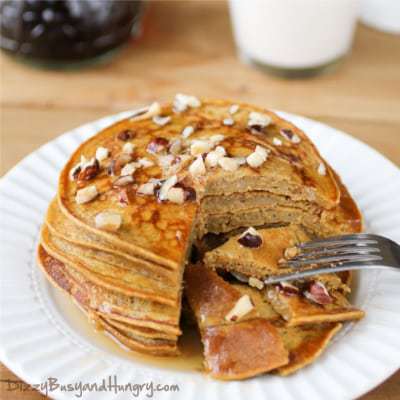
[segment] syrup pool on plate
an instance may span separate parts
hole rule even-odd
[[[176,357],[157,357],[126,350],[119,345],[101,331],[96,330],[94,325],[89,322],[87,318],[79,308],[71,301],[70,297],[56,289],[50,288],[51,297],[59,313],[72,330],[73,330],[95,347],[112,355],[137,362],[160,368],[184,371],[203,371],[203,364],[202,347],[199,334],[194,326],[182,326],[183,333],[179,341],[179,347],[181,354]]]

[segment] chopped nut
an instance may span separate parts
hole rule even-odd
[[[260,153],[254,152],[250,154],[246,159],[248,165],[253,168],[257,168],[259,167],[265,162],[266,158],[263,157]]]
[[[79,204],[84,204],[89,202],[98,196],[98,192],[96,186],[92,185],[85,188],[78,190],[76,194],[76,202]]]
[[[219,159],[223,157],[226,154],[222,154],[215,149],[215,150],[208,153],[205,159],[205,164],[210,168],[216,167],[218,164]]]
[[[125,154],[132,155],[134,151],[135,145],[132,143],[128,142],[126,143],[125,143],[122,149],[122,152]]]
[[[213,145],[210,141],[202,140],[194,140],[191,145],[190,150],[192,156],[195,156],[209,152],[212,149]]]
[[[129,119],[132,121],[137,121],[147,119],[160,114],[161,112],[161,107],[159,103],[158,102],[154,102],[147,108],[143,108],[145,109],[140,110]]]
[[[158,196],[159,200],[163,201],[167,199],[167,195],[169,190],[178,182],[177,176],[176,175],[172,175],[174,176],[169,177],[162,185],[158,194]]]
[[[281,146],[282,145],[282,141],[279,139],[275,137],[273,139],[273,144],[277,146]]]
[[[147,151],[150,153],[158,153],[167,149],[169,143],[167,139],[161,137],[157,137],[151,141],[147,147]]]
[[[288,260],[296,256],[299,252],[298,248],[294,246],[295,247],[290,247],[285,249],[284,254],[285,259]]]
[[[181,152],[182,148],[182,144],[181,140],[177,139],[173,141],[172,141],[169,147],[169,152],[174,155],[178,155]]]
[[[78,182],[79,181],[87,181],[92,179],[97,176],[100,171],[100,167],[99,162],[96,158],[92,158],[89,162],[87,162],[83,165],[81,165],[81,169],[77,177]]]
[[[175,158],[176,157],[171,154],[167,154],[169,155],[163,155],[158,157],[158,162],[162,169],[166,170],[167,169],[171,166]]]
[[[107,148],[103,147],[98,147],[96,151],[96,153],[95,158],[100,162],[108,158],[109,154],[109,150]]]
[[[225,118],[223,121],[223,125],[227,126],[231,126],[235,124],[234,123],[235,121],[231,118]]]
[[[178,204],[183,204],[185,200],[185,194],[183,189],[178,187],[173,187],[169,189],[167,195],[167,199],[172,202]]]
[[[239,109],[239,105],[235,104],[233,105],[229,108],[229,113],[232,115],[236,113]]]
[[[129,175],[133,175],[136,170],[138,165],[137,164],[136,162],[132,162],[127,164],[121,169],[121,174],[119,175],[124,176]]]
[[[193,135],[194,129],[194,127],[192,126],[186,126],[182,131],[182,135],[184,138],[188,138],[192,133]]]
[[[113,182],[113,186],[119,187],[124,186],[130,183],[132,183],[134,182],[134,178],[130,175],[123,175],[125,176],[121,176],[118,178]]]
[[[117,231],[120,227],[122,223],[122,218],[120,214],[111,212],[102,212],[98,214],[97,214],[95,218],[95,224],[97,228],[109,231]]]
[[[153,122],[158,125],[160,126],[164,126],[170,122],[171,121],[171,117],[169,116],[164,116],[155,115],[153,118]]]
[[[176,112],[180,112],[187,111],[185,110],[189,107],[198,108],[201,104],[200,100],[193,96],[182,94],[181,95],[180,93],[176,95],[173,104],[175,113]]]
[[[196,158],[196,159],[189,167],[189,171],[192,176],[198,176],[203,175],[206,173],[206,169],[204,164],[202,156],[201,155]]]
[[[81,163],[77,163],[70,171],[69,174],[69,179],[72,181],[77,179],[79,174],[81,170]]]
[[[257,248],[261,246],[262,244],[262,238],[260,234],[253,227],[249,227],[246,231],[244,231],[238,239],[238,241],[242,246],[252,248]]]
[[[137,160],[137,162],[141,167],[146,168],[150,167],[154,165],[153,161],[149,160],[149,159],[144,157]]]
[[[179,230],[177,230],[176,233],[176,235],[175,235],[178,241],[182,239],[182,232]]]
[[[145,195],[154,195],[154,193],[156,186],[153,182],[150,182],[140,185],[137,191],[137,193]]]
[[[324,176],[326,175],[326,167],[324,163],[322,162],[321,161],[318,167],[318,171],[317,169],[319,175]]]
[[[281,129],[280,134],[281,132],[281,135],[295,144],[299,143],[301,141],[299,136],[296,134],[290,129]]]
[[[126,141],[134,137],[134,132],[128,129],[121,131],[117,136],[118,139],[122,141]]]
[[[231,172],[236,171],[239,167],[239,165],[237,161],[233,158],[226,157],[222,157],[218,159],[218,164],[223,170]]]
[[[230,321],[236,321],[240,319],[250,312],[254,307],[251,300],[250,296],[246,294],[247,295],[244,295],[240,298],[239,299],[234,306],[225,317],[225,320]]]
[[[327,304],[332,303],[333,299],[330,296],[325,286],[322,282],[316,281],[317,282],[312,282],[309,287],[308,291],[305,291],[303,294],[307,299],[312,301],[318,304],[323,305]]]
[[[256,112],[250,112],[249,116],[248,125],[250,127],[258,126],[262,128],[266,127],[270,124],[272,120],[270,116]]]
[[[293,285],[288,282],[280,282],[277,287],[279,291],[280,292],[287,296],[293,296],[298,294],[300,289]]]
[[[209,141],[214,145],[216,145],[225,139],[225,136],[221,134],[217,134],[209,137]]]
[[[248,282],[251,287],[254,287],[260,290],[262,290],[264,287],[264,283],[260,280],[254,277],[250,277]]]

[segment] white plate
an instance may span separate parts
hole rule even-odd
[[[64,134],[31,154],[10,171],[0,182],[0,217],[1,225],[0,360],[25,381],[34,384],[45,382],[49,376],[57,378],[59,383],[100,382],[102,378],[117,375],[119,384],[134,383],[179,384],[179,392],[156,392],[154,398],[181,400],[202,399],[237,399],[242,398],[275,400],[350,399],[355,398],[370,390],[394,373],[400,367],[400,274],[393,272],[361,272],[359,276],[353,300],[354,304],[366,311],[366,316],[361,322],[347,325],[317,362],[293,375],[285,378],[267,375],[240,382],[217,382],[198,372],[173,370],[155,366],[133,357],[128,358],[91,335],[70,310],[66,313],[60,305],[58,296],[37,268],[34,255],[40,225],[49,202],[55,192],[59,171],[78,144],[113,122],[127,116],[130,112],[104,118]],[[338,172],[362,209],[368,231],[384,235],[400,242],[400,170],[381,155],[364,144],[330,127],[305,118],[281,113],[308,134],[329,162]],[[84,399],[134,398],[131,393],[85,392]],[[73,398],[78,393],[59,390],[48,393],[51,398],[62,399]],[[147,399],[151,389],[143,389],[139,397]]]

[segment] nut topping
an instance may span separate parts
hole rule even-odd
[[[121,187],[134,182],[134,178],[130,175],[123,175],[125,176],[121,176],[118,178],[113,182],[113,186],[117,187]]]
[[[324,163],[322,162],[321,161],[318,167],[317,171],[319,175],[324,176],[326,175],[326,167]]]
[[[77,179],[79,174],[81,170],[81,163],[78,163],[71,169],[69,175],[69,179],[72,181]]]
[[[133,138],[135,135],[133,131],[128,129],[121,131],[117,136],[118,139],[122,141],[126,141]]]
[[[257,145],[255,151],[249,155],[246,159],[247,162],[249,166],[253,168],[257,168],[261,166],[266,160],[269,152],[264,148],[261,146]]]
[[[162,185],[158,193],[158,199],[161,201],[167,200],[167,196],[168,192],[178,181],[177,177],[178,176],[174,175],[170,177],[162,184]]]
[[[242,246],[252,248],[257,248],[261,246],[262,244],[262,238],[259,234],[253,227],[249,227],[246,231],[242,233],[242,234],[238,239],[238,241]]]
[[[97,214],[95,218],[95,224],[97,228],[105,230],[114,232],[118,230],[120,227],[122,223],[122,218],[120,214],[111,212],[102,212],[98,214]]]
[[[182,131],[182,137],[186,139],[192,134],[194,133],[194,127],[192,126],[186,126]]]
[[[159,153],[167,149],[169,143],[167,139],[161,137],[157,137],[150,142],[147,147],[147,151],[154,154]]]
[[[254,277],[250,277],[248,281],[249,285],[258,289],[261,290],[264,288],[264,283],[260,280]]]
[[[225,139],[225,136],[221,134],[217,134],[209,137],[209,141],[214,145],[216,145],[218,144]]]
[[[311,282],[311,283],[308,290],[303,293],[306,298],[318,304],[323,305],[332,303],[333,299],[330,296],[324,284],[318,281],[314,281],[316,282]]]
[[[286,260],[288,260],[294,257],[299,253],[299,249],[297,247],[293,246],[293,247],[286,248],[284,252],[284,256]]]
[[[236,113],[239,109],[239,105],[235,104],[233,105],[229,108],[229,113],[232,115]]]
[[[155,190],[156,186],[153,182],[150,182],[140,185],[137,191],[137,193],[144,195],[154,195]]]
[[[299,289],[295,286],[287,282],[281,282],[277,285],[277,289],[283,294],[287,296],[293,296],[298,294],[299,293]]]
[[[273,140],[273,144],[276,146],[280,146],[282,145],[282,141],[278,138],[274,137]]]
[[[296,144],[300,143],[300,137],[291,130],[289,129],[281,129],[280,132],[282,136],[289,140],[293,143]]]
[[[205,160],[206,165],[211,168],[217,166],[220,159],[226,155],[225,149],[221,146],[217,146],[217,148],[213,151],[209,152],[206,157]]]
[[[75,199],[78,204],[84,204],[89,202],[98,196],[98,192],[96,186],[92,185],[85,188],[81,189],[77,191]]]
[[[107,148],[103,147],[98,147],[96,151],[95,158],[100,162],[108,158],[109,154],[109,150]]]
[[[152,166],[155,164],[152,161],[147,158],[144,157],[137,160],[138,165],[144,168],[147,168]]]
[[[223,125],[228,126],[233,126],[235,122],[232,118],[225,118],[223,121]]]
[[[226,158],[225,156],[218,159],[218,165],[224,170],[230,172],[236,171],[239,167],[239,165],[236,159],[227,157]]]
[[[182,144],[181,140],[177,139],[171,142],[169,148],[169,152],[174,155],[178,155],[181,152],[182,148]]]
[[[133,162],[126,164],[121,170],[121,176],[126,176],[133,175],[137,168],[137,163]]]
[[[256,112],[250,112],[249,116],[248,125],[250,128],[254,128],[258,130],[262,130],[262,129],[270,124],[272,120],[270,116]]]
[[[203,159],[201,155],[199,155],[196,159],[189,167],[189,171],[192,176],[197,176],[204,175],[206,172],[206,170]]]
[[[82,168],[77,177],[78,182],[81,181],[87,181],[92,179],[95,178],[100,171],[100,167],[99,162],[96,158],[93,158],[92,160],[80,168]]]
[[[165,126],[167,124],[171,121],[171,117],[169,116],[159,116],[157,115],[153,117],[153,122],[158,125],[161,126]]]
[[[126,143],[125,143],[122,149],[122,152],[125,154],[132,155],[134,151],[135,145],[132,143],[128,142]]]
[[[193,141],[190,148],[190,152],[192,156],[197,156],[208,152],[212,149],[213,145],[210,141],[198,139],[199,140],[193,140]]]
[[[225,320],[230,321],[236,321],[243,317],[251,311],[254,307],[251,300],[250,296],[246,294],[247,295],[244,295],[240,298],[239,299],[234,306],[225,317]]]
[[[173,104],[174,110],[176,112],[181,112],[186,111],[188,107],[198,108],[201,104],[200,100],[193,96],[183,94],[179,93],[175,97]]]
[[[178,187],[173,187],[169,189],[167,193],[167,199],[172,202],[178,204],[183,204],[185,200],[185,194],[183,189]]]

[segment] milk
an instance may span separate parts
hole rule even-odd
[[[346,55],[350,50],[359,10],[360,0],[230,0],[230,10],[234,36],[241,55],[246,59],[256,63],[279,69],[305,69],[322,67],[335,61]]]

